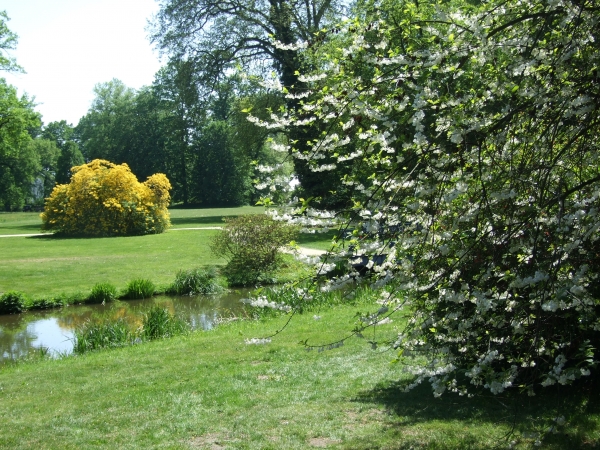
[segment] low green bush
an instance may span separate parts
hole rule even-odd
[[[145,340],[150,340],[169,337],[186,333],[189,329],[189,325],[184,321],[172,314],[165,308],[158,306],[152,308],[144,315],[142,333],[142,338]]]
[[[69,304],[64,297],[54,297],[52,298],[39,298],[31,300],[28,309],[31,310],[41,310],[48,309],[57,308],[65,306]]]
[[[93,286],[90,296],[87,299],[86,303],[103,303],[113,301],[117,299],[117,290],[115,286],[109,283],[98,283]]]
[[[155,292],[155,286],[153,282],[149,280],[145,279],[134,279],[129,282],[124,293],[123,297],[127,299],[143,299],[148,298],[153,296]]]
[[[225,226],[213,239],[211,243],[211,251],[216,255],[228,258],[229,261],[225,269],[225,275],[231,285],[269,284],[275,280],[273,273],[281,264],[281,250],[298,236],[298,228],[281,221],[277,221],[267,215],[246,215],[233,218],[224,218]]]
[[[215,294],[221,292],[225,289],[220,282],[217,270],[213,266],[205,269],[198,268],[189,270],[180,270],[177,274],[175,280],[167,290],[167,293],[179,295]]]
[[[0,314],[13,314],[20,313],[26,310],[28,301],[27,297],[23,293],[15,291],[10,291],[0,296]]]

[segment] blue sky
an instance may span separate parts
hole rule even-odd
[[[136,89],[152,83],[154,75],[161,65],[158,56],[147,39],[146,21],[159,10],[155,0],[0,0],[0,10],[5,10],[9,17],[8,28],[19,35],[17,50],[10,52],[27,73],[17,74],[0,73],[9,83],[18,88],[20,95],[26,93],[38,103],[36,110],[42,113],[44,123],[63,119],[76,126],[81,116],[85,115],[93,99],[93,87],[98,83],[109,81],[114,78],[120,79],[128,86]]]

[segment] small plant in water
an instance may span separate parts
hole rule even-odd
[[[168,293],[180,295],[215,294],[223,291],[224,287],[220,284],[217,269],[213,267],[209,267],[205,269],[198,268],[189,270],[181,270],[177,273],[176,278],[172,285],[168,288]]]
[[[144,316],[142,334],[142,338],[145,340],[150,340],[168,337],[186,333],[189,329],[189,325],[184,321],[171,314],[167,309],[159,306],[155,306],[148,311]]]
[[[117,290],[115,286],[109,283],[97,283],[92,289],[91,293],[87,300],[88,303],[101,303],[108,302],[116,300],[117,296]]]
[[[132,332],[127,322],[122,318],[114,320],[107,318],[99,321],[89,321],[74,331],[74,353],[80,354],[97,349],[119,347],[131,344],[135,339],[135,333]]]
[[[123,296],[128,299],[140,299],[149,298],[153,296],[155,292],[155,286],[153,282],[149,280],[145,279],[134,279],[128,283],[126,290]]]

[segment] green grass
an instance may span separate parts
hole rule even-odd
[[[242,207],[215,209],[175,209],[171,211],[174,229],[158,235],[105,238],[82,238],[62,239],[49,236],[0,238],[0,293],[12,290],[20,291],[34,297],[51,297],[62,294],[67,295],[78,293],[88,294],[96,283],[109,282],[122,291],[131,279],[149,279],[160,288],[171,284],[179,270],[211,265],[224,265],[226,261],[212,254],[209,247],[210,240],[217,230],[179,230],[175,228],[187,228],[221,226],[223,216],[241,214],[260,213],[264,210],[259,207]],[[33,223],[41,224],[38,213],[1,213],[0,218],[0,234],[16,234],[24,231],[35,232],[40,230],[31,228]],[[311,245],[318,245],[318,240],[310,234]],[[324,245],[327,241],[327,236],[319,235]]]
[[[505,395],[468,399],[448,394],[435,400],[427,386],[405,394],[394,383],[403,377],[398,366],[390,365],[391,353],[371,351],[364,340],[350,339],[343,347],[323,352],[306,352],[297,343],[302,338],[314,343],[329,343],[347,332],[357,306],[337,306],[320,312],[322,319],[315,322],[312,313],[295,317],[287,329],[266,345],[246,345],[244,339],[263,336],[281,328],[288,317],[284,316],[256,322],[244,321],[231,323],[212,330],[134,346],[85,354],[77,357],[18,364],[0,369],[0,448],[21,449],[159,449],[231,448],[236,449],[302,449],[324,447],[342,449],[481,449],[506,448],[512,439],[518,448],[532,448],[539,432],[547,429],[557,415],[563,415],[567,423],[543,439],[543,448],[562,449],[592,448],[600,443],[600,399],[597,392],[583,388],[549,392],[548,397],[514,398]]]
[[[209,230],[171,231],[158,235],[127,237],[84,239],[61,239],[50,237],[10,238],[0,238],[2,249],[2,257],[0,261],[0,293],[12,290],[21,291],[33,296],[44,295],[48,296],[78,292],[89,292],[96,283],[109,282],[113,284],[119,289],[123,289],[131,279],[142,278],[151,280],[158,285],[166,285],[172,282],[178,270],[207,264],[224,264],[225,261],[215,257],[210,253],[209,244],[210,238],[217,231]]]
[[[41,233],[41,225],[42,223],[39,212],[0,212],[0,235],[29,234]]]
[[[180,209],[178,208],[170,209],[171,222],[173,228],[206,227],[223,226],[224,223],[222,218],[228,216],[234,216],[246,214],[261,214],[265,211],[264,207],[258,206],[244,206],[242,207],[220,208],[192,209]]]
[[[223,222],[222,218],[226,216],[234,216],[244,214],[257,214],[265,212],[263,207],[249,206],[242,207],[222,208],[192,209],[170,209],[171,220],[173,229],[180,228],[212,227],[217,226],[222,226]],[[0,235],[27,234],[41,233],[41,225],[42,223],[39,212],[16,212],[10,213],[4,212],[0,212]]]

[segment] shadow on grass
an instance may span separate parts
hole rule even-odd
[[[584,380],[575,386],[556,386],[541,389],[532,397],[514,392],[493,395],[487,391],[478,391],[474,397],[469,398],[452,393],[445,393],[439,398],[434,398],[429,384],[425,383],[406,393],[398,383],[382,383],[372,390],[360,393],[354,400],[360,403],[383,405],[389,414],[387,431],[398,444],[387,448],[400,449],[417,448],[462,449],[506,448],[510,441],[532,445],[539,438],[544,449],[578,449],[597,448],[600,442],[600,379]],[[495,433],[498,437],[492,446],[481,443],[493,428],[500,430]],[[556,419],[562,416],[565,420],[565,425],[557,425]]]
[[[188,225],[192,226],[197,225],[213,225],[217,224],[220,226],[224,225],[222,218],[224,216],[207,216],[205,217],[191,217],[171,218],[171,224],[174,226],[179,226]]]
[[[45,241],[70,240],[87,240],[110,239],[127,238],[136,237],[140,237],[149,236],[148,234],[144,235],[137,235],[115,236],[89,236],[67,235],[59,233],[55,233],[49,232],[50,233],[32,236],[25,237],[25,239],[29,239]]]
[[[12,225],[8,227],[6,227],[12,230],[19,230],[20,234],[40,233],[41,229],[39,224],[31,224],[29,225]],[[0,228],[0,234],[5,234],[3,233],[2,232],[2,228]]]
[[[299,233],[299,234],[296,240],[299,244],[307,244],[311,243],[327,241],[331,241],[335,235],[335,231],[330,231],[326,233]]]

